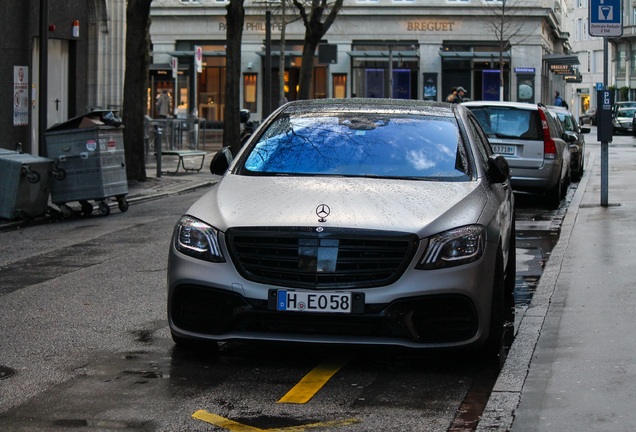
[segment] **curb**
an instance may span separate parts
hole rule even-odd
[[[564,217],[558,241],[551,253],[531,302],[522,319],[507,358],[497,379],[475,432],[509,431],[513,423],[516,409],[519,405],[523,389],[530,367],[531,362],[550,306],[551,300],[556,288],[558,278],[573,229],[576,220],[579,212],[581,202],[591,175],[591,167],[595,164],[596,156],[588,153],[586,160],[586,169]]]

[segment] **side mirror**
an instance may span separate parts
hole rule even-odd
[[[573,132],[568,131],[564,133],[564,137],[563,138],[565,142],[569,143],[573,143],[577,141],[577,137],[575,133]]]
[[[223,175],[227,170],[231,164],[234,157],[232,151],[230,147],[224,147],[214,155],[211,161],[210,166],[210,173],[218,175]]]
[[[510,176],[510,168],[508,163],[504,156],[498,154],[494,154],[488,157],[488,172],[487,174],[493,183],[502,183],[508,180]]]

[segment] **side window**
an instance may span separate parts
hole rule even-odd
[[[488,157],[492,154],[492,150],[489,142],[479,122],[471,115],[468,116],[469,122],[469,126],[472,133],[475,138],[476,145],[479,153],[477,156],[479,157],[480,161],[479,161],[486,170],[488,162]]]
[[[548,124],[548,129],[549,127],[551,138],[560,138],[564,132],[563,133],[563,128],[560,122],[556,120],[552,114],[546,110],[544,110],[545,117]]]

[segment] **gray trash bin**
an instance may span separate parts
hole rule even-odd
[[[44,215],[47,211],[50,191],[50,182],[53,163],[51,159],[5,150],[0,150],[0,198],[0,218],[7,219],[29,219]]]
[[[72,210],[67,203],[76,201],[80,203],[83,214],[92,214],[93,206],[89,201],[93,200],[98,202],[100,215],[106,216],[111,212],[107,199],[112,198],[117,200],[120,211],[125,212],[128,208],[126,197],[128,193],[123,136],[123,127],[107,125],[101,120],[106,112],[113,114],[109,111],[94,111],[48,129],[45,135],[48,157],[54,160],[56,174],[53,178],[51,186],[51,201],[60,208],[63,216],[71,215]]]

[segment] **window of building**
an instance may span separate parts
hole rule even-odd
[[[417,41],[402,41],[389,44],[385,42],[373,42],[362,42],[354,44],[354,51],[350,54],[353,59],[352,93],[360,97],[382,98],[387,97],[409,99],[418,99],[417,90],[417,79],[419,75],[419,58]],[[388,65],[391,58],[393,65]]]
[[[333,74],[332,79],[333,77],[333,98],[346,98],[347,74]]]
[[[617,59],[617,70],[618,74],[623,75],[625,75],[626,71],[626,56],[625,45],[621,45],[619,48]]]
[[[255,113],[257,110],[257,93],[258,95],[257,86],[257,73],[245,73],[243,81],[243,108],[248,109],[251,113]]]

